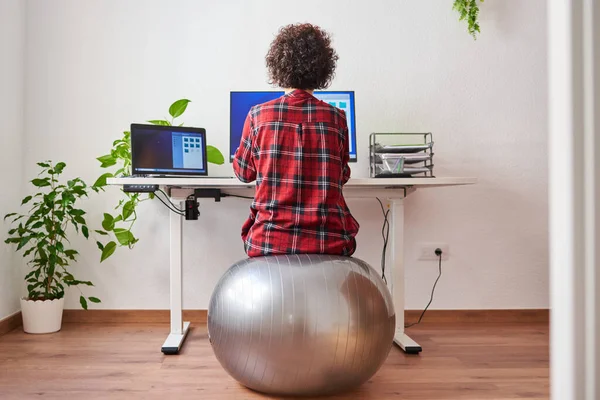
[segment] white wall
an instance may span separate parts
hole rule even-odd
[[[17,0],[0,0],[0,122],[0,148],[3,154],[0,158],[0,170],[2,174],[0,180],[2,191],[0,198],[0,222],[4,215],[17,209],[21,195],[23,166],[21,161],[22,139],[24,133],[23,124],[23,86],[25,11],[24,2]],[[7,235],[8,225],[3,223],[0,232],[0,319],[12,314],[19,310],[19,291],[22,276],[18,268],[21,259],[11,248],[3,243]]]
[[[447,0],[421,2],[396,0],[343,3],[308,0],[303,2],[249,1],[70,0],[28,1],[26,172],[31,175],[38,159],[66,160],[69,170],[92,182],[102,171],[93,158],[104,153],[130,122],[163,117],[171,101],[185,96],[193,100],[184,119],[187,124],[207,127],[209,142],[228,152],[229,90],[267,90],[264,55],[279,26],[293,22],[311,21],[331,31],[341,58],[333,88],[356,90],[359,162],[353,166],[353,176],[368,176],[367,137],[373,131],[433,131],[436,144],[436,173],[440,176],[478,176],[479,184],[473,187],[423,190],[407,199],[408,308],[418,309],[426,304],[437,269],[436,264],[415,261],[418,242],[447,241],[451,253],[432,308],[535,308],[548,306],[547,242],[546,103],[546,6],[544,0],[484,2],[481,10],[482,36],[473,42]],[[83,245],[83,256],[76,270],[98,285],[92,292],[103,299],[102,308],[168,308],[168,222],[166,209],[159,204],[144,203],[136,231],[142,240],[133,251],[121,251],[102,265],[93,241]],[[227,200],[220,204],[203,203],[201,220],[185,224],[184,308],[206,308],[214,284],[230,264],[244,256],[238,233],[249,206],[244,200]],[[349,202],[362,227],[357,255],[375,266],[379,264],[381,215],[376,200]],[[96,220],[120,198],[116,188],[86,204]],[[215,175],[231,174],[231,164],[210,170]],[[67,307],[79,306],[73,292]]]

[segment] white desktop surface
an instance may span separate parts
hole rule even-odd
[[[129,177],[125,178],[107,178],[107,183],[111,185],[144,184],[154,184],[162,186],[179,187],[183,188],[192,187],[228,188],[232,189],[255,188],[255,182],[249,183],[244,183],[235,178],[192,177]],[[468,185],[475,184],[478,179],[471,177],[420,177],[418,178],[351,178],[344,188],[349,189],[369,188],[420,187],[434,187]]]

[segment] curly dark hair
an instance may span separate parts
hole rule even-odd
[[[311,90],[327,88],[333,79],[338,57],[336,51],[332,48],[330,35],[319,27],[309,24],[291,24],[280,29],[279,33],[272,43],[266,57],[266,63],[269,73],[270,83],[283,88],[289,88]]]

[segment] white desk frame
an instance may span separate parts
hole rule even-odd
[[[404,240],[404,200],[407,195],[420,188],[444,187],[476,184],[476,178],[420,178],[374,179],[364,179],[352,179],[344,186],[344,197],[349,198],[377,198],[386,199],[390,212],[389,216],[390,228],[390,250],[386,257],[386,265],[390,266],[387,274],[389,287],[393,298],[396,315],[396,333],[393,341],[406,353],[419,353],[423,348],[406,334],[404,317],[405,303]],[[177,354],[182,346],[190,327],[190,322],[183,321],[182,310],[182,262],[183,236],[182,225],[184,217],[170,212],[170,332],[161,349],[164,354]],[[108,180],[109,185],[143,184],[148,185],[158,185],[170,195],[172,201],[183,206],[183,201],[198,188],[214,188],[221,189],[223,193],[251,196],[254,194],[254,184],[245,184],[236,179],[218,178],[113,178]]]

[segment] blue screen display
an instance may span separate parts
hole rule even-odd
[[[240,143],[245,120],[251,108],[255,105],[261,104],[278,98],[285,94],[283,91],[258,91],[254,92],[231,92],[230,105],[230,159],[231,161]],[[350,91],[315,91],[314,96],[319,99],[334,106],[344,110],[346,114],[349,131],[349,135],[350,161],[356,161],[356,132],[354,98],[354,92]]]

